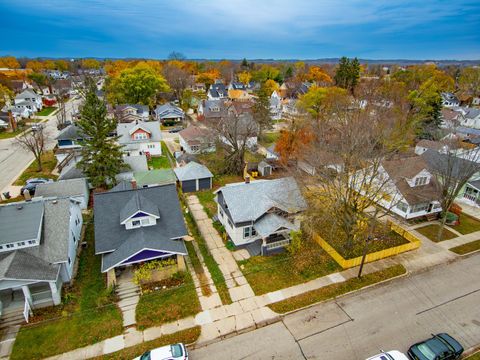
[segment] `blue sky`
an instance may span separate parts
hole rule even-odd
[[[354,56],[371,59],[480,59],[480,1],[446,0],[375,0],[371,1],[349,0],[150,0],[0,0],[0,32],[2,36],[0,55],[63,57],[133,57],[166,58],[171,51],[183,52],[188,58],[222,58],[239,59],[244,58],[309,59],[344,56]]]

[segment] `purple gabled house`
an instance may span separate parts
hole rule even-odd
[[[116,274],[131,265],[159,259],[175,259],[179,270],[185,270],[184,256],[188,255],[183,239],[187,232],[176,190],[175,184],[169,184],[145,188],[136,188],[136,186],[118,186],[107,192],[94,194],[95,250],[96,254],[102,256],[101,272],[107,273],[108,284],[116,283]]]

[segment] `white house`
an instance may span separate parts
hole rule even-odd
[[[441,94],[442,102],[442,106],[447,107],[456,107],[460,106],[460,102],[456,95],[450,92],[442,92]]]
[[[228,98],[228,91],[224,84],[220,82],[211,85],[207,93],[207,99],[210,100]]]
[[[255,243],[258,254],[266,254],[270,251],[284,247],[290,243],[290,231],[300,229],[300,213],[306,209],[307,205],[301,193],[297,184],[293,178],[281,178],[273,180],[255,180],[251,182],[229,184],[215,191],[218,208],[217,217],[224,227],[230,240],[237,246]]]
[[[159,121],[144,122],[142,121],[136,121],[129,123],[119,123],[117,126],[117,133],[119,137],[118,143],[123,146],[123,151],[129,155],[138,155],[147,154],[155,156],[162,154],[161,145],[162,136]]]
[[[421,139],[416,145],[415,148],[415,152],[417,155],[421,155],[429,149],[442,152],[446,152],[448,150],[448,146],[442,142],[429,140],[425,139]]]
[[[270,110],[271,116],[273,120],[280,120],[282,116],[282,100],[278,92],[274,91],[271,95],[269,100],[270,104]]]
[[[42,101],[42,97],[34,92],[34,91],[30,89],[26,89],[21,93],[16,96],[14,100],[14,107],[20,111],[28,110],[29,114],[31,115],[42,109],[43,106]]]
[[[480,129],[480,109],[474,108],[467,108],[462,114],[460,117],[460,123],[462,126],[476,129]]]
[[[365,186],[369,187],[375,193],[374,198],[375,202],[386,209],[407,220],[424,216],[434,216],[441,212],[441,207],[439,201],[440,196],[437,182],[428,169],[428,164],[419,156],[416,156],[397,160],[384,161],[379,168],[374,180],[368,179],[368,174],[365,181],[362,176],[358,176],[357,182],[352,181],[352,184],[360,193],[365,194]]]
[[[149,121],[149,110],[148,106],[144,105],[136,104],[123,104],[125,105],[120,105],[115,108],[115,116],[119,122],[130,122],[138,120],[143,121]]]
[[[188,154],[193,154],[206,153],[215,151],[215,138],[213,132],[209,129],[191,125],[184,129],[179,132],[179,143],[182,151]]]
[[[31,310],[44,306],[57,305],[61,303],[61,296],[62,284],[70,282],[73,276],[77,249],[80,239],[83,221],[79,204],[75,200],[67,198],[52,198],[50,199],[36,199],[26,202],[19,202],[0,206],[0,254],[0,266],[2,270],[0,276],[0,303],[3,309],[12,308],[27,309]],[[26,321],[28,316],[29,311],[25,313]],[[21,226],[12,226],[12,224],[21,224]]]

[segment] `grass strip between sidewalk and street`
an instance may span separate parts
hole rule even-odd
[[[449,250],[459,255],[464,255],[480,250],[480,239],[465,244],[450,248]]]
[[[376,283],[402,275],[406,273],[406,270],[403,265],[399,264],[385,269],[364,275],[360,279],[356,277],[352,278],[340,283],[333,284],[295,296],[272,304],[268,305],[270,309],[278,313],[283,314],[295,310],[326,300],[357,290]]]
[[[14,183],[14,185],[20,186],[25,185],[26,180],[32,178],[50,178],[56,180],[58,176],[51,173],[55,168],[57,164],[57,160],[55,156],[53,151],[47,151],[41,155],[42,163],[42,171],[39,172],[37,162],[34,160],[24,172],[18,177]]]
[[[189,212],[185,214],[186,223],[188,227],[191,234],[197,242],[199,248],[202,255],[204,259],[205,264],[209,271],[213,281],[221,300],[224,305],[231,304],[232,302],[225,279],[218,265],[213,257],[210,253],[208,249],[205,241],[201,234],[191,213]]]
[[[139,356],[148,350],[151,350],[160,347],[178,343],[189,344],[194,343],[199,338],[201,331],[200,325],[189,329],[188,329],[171,334],[162,336],[160,338],[146,342],[106,355],[93,358],[93,360],[108,360],[112,359],[121,360],[129,360]]]

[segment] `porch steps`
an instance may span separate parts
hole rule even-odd
[[[9,310],[5,310],[3,314],[2,315],[0,322],[0,330],[6,329],[13,326],[22,324],[26,321],[25,320],[23,313],[23,309],[19,309]]]
[[[116,288],[116,293],[119,299],[118,305],[122,312],[123,316],[123,327],[129,327],[136,324],[135,315],[135,310],[139,300],[140,296],[140,287],[134,283],[131,279],[121,279],[125,281],[119,281]]]

